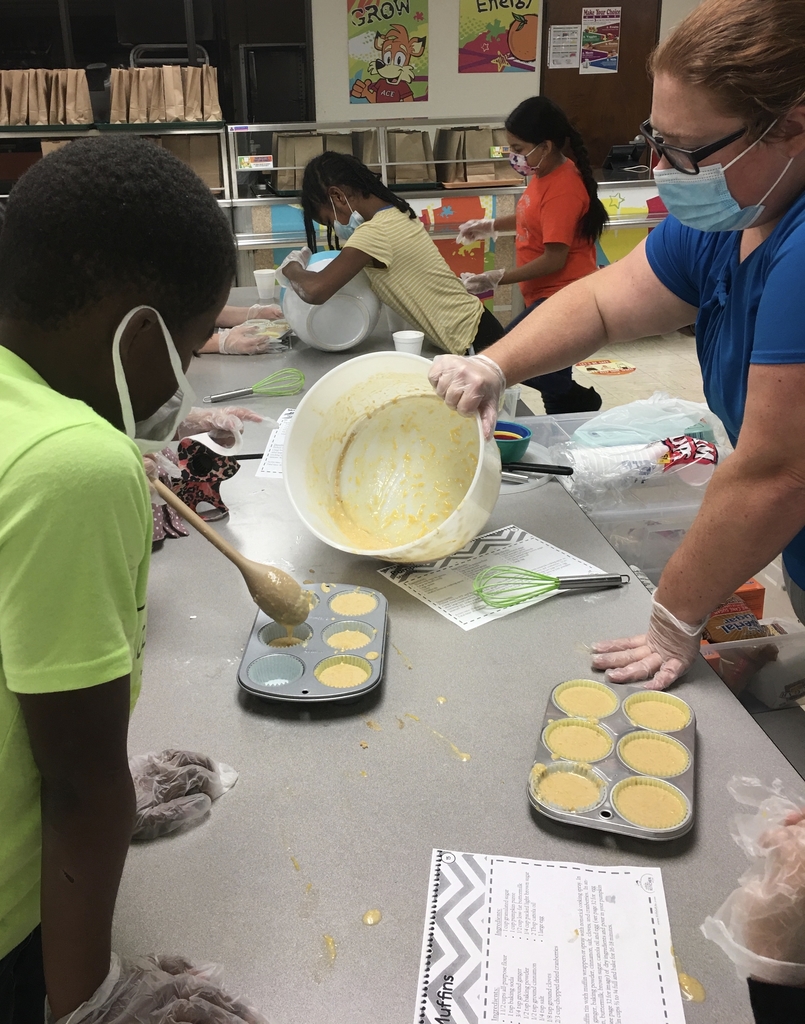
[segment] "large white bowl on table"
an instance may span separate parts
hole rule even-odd
[[[381,311],[381,302],[372,289],[366,272],[362,270],[322,305],[313,305],[304,301],[288,283],[281,292],[281,303],[284,315],[296,335],[310,346],[323,351],[343,351],[353,347],[369,335],[376,325]],[[312,256],[307,269],[313,272],[319,272],[337,258],[338,253],[320,252]]]
[[[479,416],[462,417],[435,395],[427,377],[431,361],[413,354],[382,352],[355,357],[336,367],[311,387],[297,408],[285,443],[283,473],[289,497],[301,520],[320,539],[336,549],[396,562],[424,562],[444,557],[460,549],[483,529],[496,503],[500,487],[500,456],[494,440],[485,441]]]

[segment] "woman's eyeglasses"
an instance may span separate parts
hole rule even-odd
[[[700,172],[699,162],[709,156],[745,135],[748,128],[744,127],[710,144],[691,150],[669,145],[664,142],[661,136],[657,135],[652,127],[649,118],[640,125],[640,132],[646,140],[652,152],[660,158],[665,158],[677,171],[694,176]]]

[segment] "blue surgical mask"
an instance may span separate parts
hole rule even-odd
[[[774,121],[759,138],[725,166],[719,163],[702,167],[697,175],[689,175],[674,169],[655,169],[654,178],[657,184],[659,195],[670,214],[689,227],[710,232],[743,230],[754,224],[765,210],[764,201],[781,180],[793,162],[793,157],[787,164],[781,173],[757,204],[741,208],[729,190],[725,174],[726,170],[739,160],[754,147],[773,126]]]
[[[334,221],[333,226],[336,236],[343,241],[349,239],[357,228],[364,223],[364,219],[358,211],[353,210],[347,199],[347,204],[350,205],[351,214],[347,224],[342,224],[338,219],[334,204],[332,197],[330,197],[334,215]]]
[[[509,162],[512,168],[519,174],[524,177],[528,176],[535,173],[544,159],[544,154],[538,164],[534,166],[529,165],[527,159],[535,150],[541,144],[537,144],[527,154],[520,154],[512,152],[509,153]]]

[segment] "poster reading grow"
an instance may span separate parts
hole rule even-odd
[[[582,21],[581,26],[582,36],[581,47],[580,74],[611,74],[617,72],[621,26],[621,7],[583,7],[582,12]]]
[[[396,103],[428,100],[428,57],[427,42],[428,20],[428,0],[382,0],[378,2],[363,0],[347,0],[349,45],[350,103]]]
[[[458,69],[460,73],[532,72],[536,70],[539,0],[460,0]]]

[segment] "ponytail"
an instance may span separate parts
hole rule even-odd
[[[550,140],[561,153],[568,141],[573,154],[573,158],[589,197],[589,208],[579,221],[577,228],[579,236],[593,242],[599,238],[609,218],[606,210],[597,195],[597,186],[593,176],[588,154],[582,138],[562,109],[546,97],[536,96],[525,100],[519,104],[506,120],[505,127],[509,133],[526,142],[536,145]]]
[[[315,224],[319,219],[321,207],[329,205],[329,187],[348,187],[366,197],[374,195],[408,215],[410,219],[416,219],[416,214],[406,201],[402,199],[383,184],[378,175],[353,156],[332,151],[326,151],[308,162],[304,170],[301,199],[308,247],[315,253],[317,249]],[[341,249],[331,225],[327,226],[327,243],[329,249]]]

